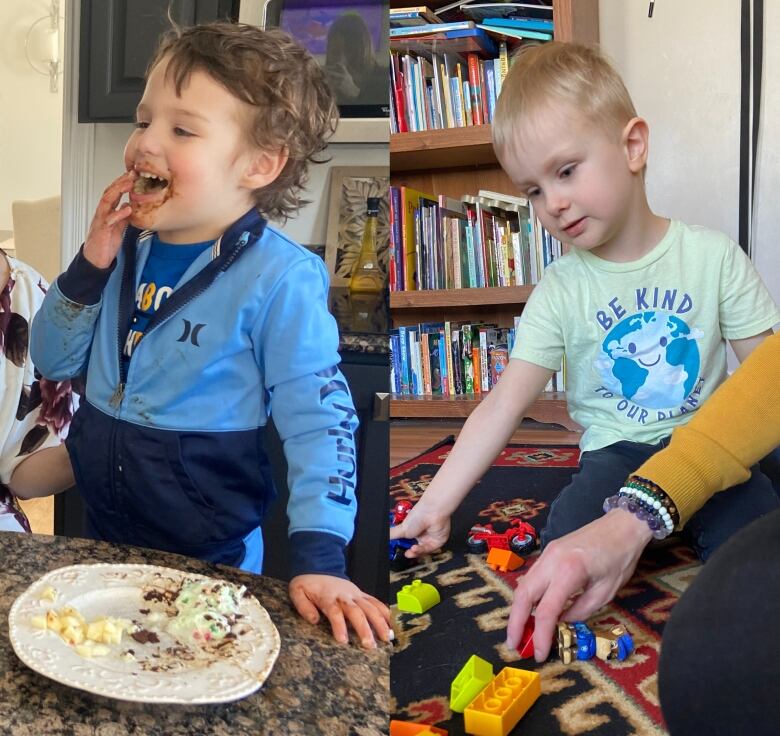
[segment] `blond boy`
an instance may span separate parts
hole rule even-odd
[[[520,53],[503,84],[493,127],[494,144],[500,163],[520,191],[528,197],[545,229],[568,246],[569,252],[547,268],[524,310],[509,364],[500,381],[468,419],[453,450],[405,522],[391,530],[391,536],[418,539],[407,554],[412,557],[439,548],[448,538],[451,514],[504,446],[563,359],[567,357],[567,400],[570,415],[584,427],[580,471],[554,501],[542,537],[543,546],[603,515],[603,502],[618,491],[629,474],[666,443],[674,427],[686,422],[726,376],[726,341],[741,361],[770,333],[780,314],[748,258],[724,235],[654,214],[648,203],[643,179],[648,156],[649,127],[637,114],[620,76],[598,50],[575,44],[549,43]],[[715,496],[687,524],[695,548],[703,560],[740,527],[779,505],[768,479],[755,468],[750,481]],[[649,533],[646,524],[630,512],[622,512],[619,534]]]

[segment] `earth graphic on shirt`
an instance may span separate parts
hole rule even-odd
[[[626,317],[612,328],[602,343],[602,351],[596,362],[596,367],[606,387],[615,394],[620,394],[643,407],[655,409],[669,408],[680,405],[692,391],[698,379],[701,361],[697,341],[703,334],[700,330],[692,329],[678,316],[662,312],[644,311]]]

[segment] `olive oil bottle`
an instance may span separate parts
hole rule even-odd
[[[377,250],[377,232],[379,204],[379,198],[369,197],[367,201],[367,216],[362,237],[361,250],[353,268],[349,285],[350,293],[372,293],[381,292],[385,287],[385,279],[378,261]]]

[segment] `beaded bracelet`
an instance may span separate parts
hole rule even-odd
[[[669,512],[659,499],[650,494],[631,487],[623,487],[618,492],[618,497],[626,497],[632,499],[650,513],[658,517],[662,521],[665,528],[671,533],[675,525]]]
[[[624,486],[635,488],[653,496],[655,500],[659,500],[669,513],[674,523],[675,528],[679,523],[679,513],[674,502],[661,487],[649,480],[636,475],[630,475]]]
[[[660,515],[654,510],[651,511],[647,504],[642,503],[627,495],[614,495],[605,500],[603,508],[605,513],[617,508],[621,508],[633,514],[638,518],[648,524],[654,538],[659,539],[663,539],[671,533],[672,529],[668,527]]]

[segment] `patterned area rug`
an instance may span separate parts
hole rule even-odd
[[[433,724],[453,735],[464,734],[463,716],[449,710],[449,685],[472,653],[492,663],[495,675],[506,665],[539,671],[543,693],[512,733],[528,736],[562,734],[610,736],[666,734],[657,696],[657,667],[661,633],[673,605],[698,571],[699,564],[692,550],[675,536],[649,547],[634,576],[611,603],[588,621],[595,626],[624,623],[634,638],[636,650],[625,662],[594,660],[563,665],[554,653],[548,661],[538,666],[533,659],[521,659],[504,649],[505,631],[515,580],[534,564],[539,551],[527,556],[525,566],[512,573],[496,573],[486,565],[486,555],[469,554],[466,542],[467,531],[476,522],[493,522],[496,527],[517,514],[540,530],[545,522],[550,503],[576,470],[580,451],[574,446],[540,447],[510,444],[454,515],[452,536],[446,550],[405,571],[391,573],[391,601],[402,586],[418,577],[437,587],[443,602],[421,615],[399,613],[394,605],[397,639],[391,663],[391,685],[395,718]],[[416,501],[452,447],[450,439],[390,472],[391,504],[405,498]]]

